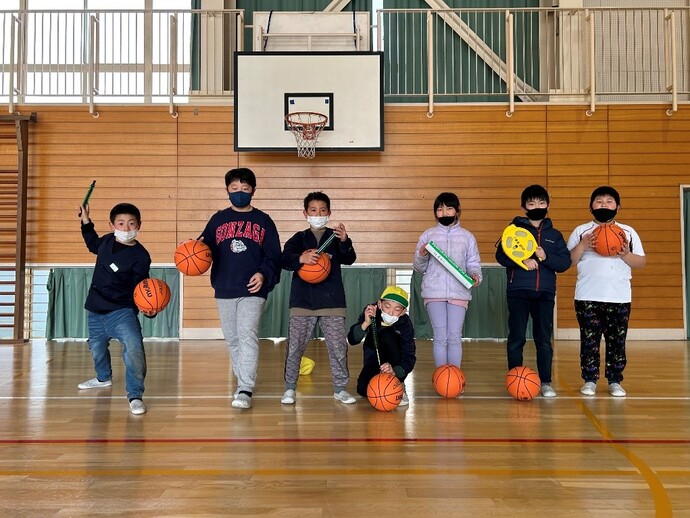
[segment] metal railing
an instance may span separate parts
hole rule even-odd
[[[665,102],[670,104],[669,114],[676,110],[678,101],[690,100],[690,65],[688,53],[688,32],[690,25],[690,8],[611,8],[567,9],[540,8],[536,9],[473,9],[431,10],[425,9],[381,10],[377,12],[378,46],[385,54],[385,92],[388,100],[428,101],[430,116],[437,101],[470,102],[507,102],[509,115],[513,113],[515,102],[588,103],[590,114],[600,102]]]
[[[627,102],[669,103],[669,115],[690,98],[690,63],[689,48],[690,8],[670,8],[406,9],[379,9],[372,31],[377,50],[384,52],[384,94],[387,102],[428,102],[430,116],[436,102],[504,102],[510,116],[519,102],[586,103],[591,114],[598,103]],[[51,102],[86,104],[95,117],[97,103],[168,104],[171,115],[176,116],[175,105],[192,102],[227,103],[233,92],[232,54],[243,49],[246,29],[243,10],[54,10],[50,11],[0,11],[0,102],[6,102],[11,113],[15,105]]]
[[[228,97],[232,91],[231,52],[242,49],[243,10],[52,10],[48,11],[0,11],[0,102],[6,100],[12,113],[16,104],[50,102],[87,104],[93,116],[97,117],[96,103],[121,103],[138,104],[169,103],[171,114],[176,114],[174,104],[188,102],[190,97]]]

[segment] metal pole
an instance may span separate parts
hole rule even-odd
[[[509,100],[509,108],[506,114],[507,117],[511,117],[515,110],[515,103],[514,58],[513,25],[513,15],[508,11],[506,11],[505,24],[506,22],[506,63],[507,73],[506,75]]]
[[[433,21],[434,14],[431,10],[427,10],[427,70],[428,92],[428,108],[427,117],[433,117],[434,111],[434,79],[433,75],[434,71],[434,66],[433,62],[434,58],[434,44]]]
[[[595,66],[596,68],[595,59],[595,43],[594,20],[593,14],[587,9],[585,11],[585,20],[587,21],[588,37],[588,67],[590,78],[590,107],[585,114],[588,116],[592,116],[596,110],[596,89]]]

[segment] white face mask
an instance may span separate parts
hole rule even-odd
[[[329,220],[329,216],[307,216],[307,220],[311,227],[315,229],[320,229],[326,226]]]
[[[382,320],[385,325],[391,325],[397,322],[399,318],[398,316],[394,316],[384,312],[382,312],[381,315]]]
[[[124,231],[118,230],[114,230],[114,233],[116,240],[124,244],[128,244],[135,240],[138,234],[138,230]]]

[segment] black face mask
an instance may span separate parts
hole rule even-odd
[[[449,226],[453,224],[456,220],[456,216],[443,216],[437,218],[439,223],[444,226]]]
[[[534,221],[538,221],[543,220],[546,216],[548,209],[546,208],[535,208],[526,210],[526,215],[529,220]]]
[[[603,223],[609,222],[614,219],[617,213],[617,209],[599,208],[591,211],[596,221]]]

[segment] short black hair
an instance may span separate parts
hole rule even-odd
[[[460,201],[457,195],[451,192],[441,192],[437,197],[434,202],[434,214],[438,208],[443,205],[444,206],[454,208],[458,213],[460,209]]]
[[[547,191],[543,186],[536,184],[528,186],[524,189],[521,195],[521,206],[524,208],[527,202],[532,200],[541,201],[545,201],[548,205],[550,201],[549,195]]]
[[[617,190],[610,186],[600,186],[595,189],[592,193],[590,199],[590,209],[594,201],[598,196],[603,196],[608,195],[614,198],[617,206],[621,205],[620,204],[620,196]]]
[[[330,198],[324,193],[320,191],[316,191],[308,194],[304,199],[304,210],[307,211],[310,201],[321,201],[325,202],[328,210],[330,213]]]
[[[110,222],[114,224],[116,216],[123,214],[127,214],[132,215],[137,219],[137,224],[141,224],[141,215],[139,209],[134,205],[130,203],[119,203],[113,207],[110,212]]]
[[[228,171],[225,175],[225,183],[226,189],[232,181],[236,180],[240,180],[240,182],[245,183],[251,186],[253,190],[256,188],[256,179],[255,175],[251,169],[247,168],[236,168]]]

